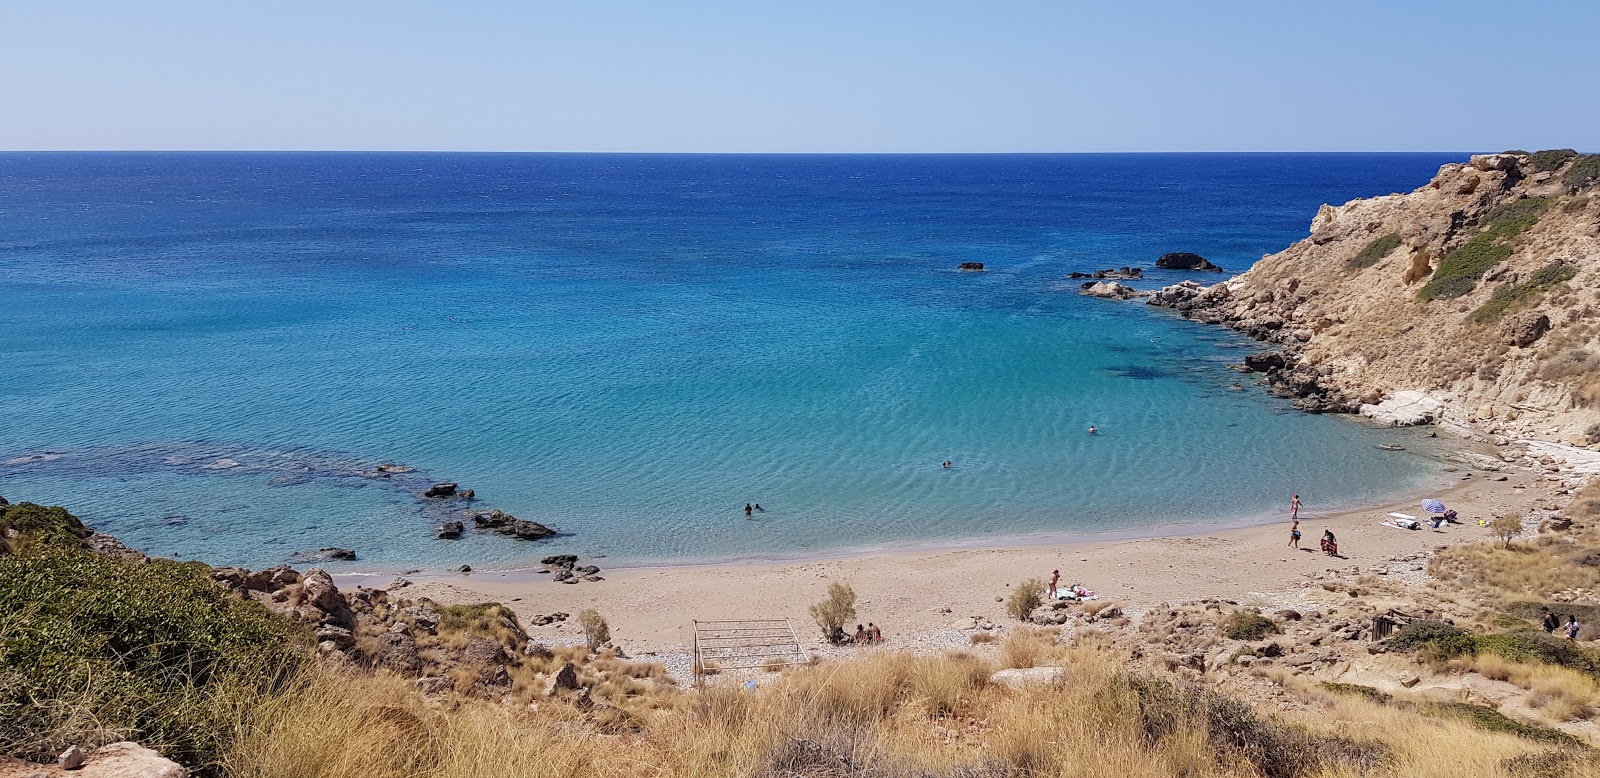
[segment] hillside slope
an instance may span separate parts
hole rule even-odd
[[[1432,182],[1412,192],[1323,206],[1313,221],[1310,237],[1264,258],[1249,271],[1171,306],[1200,321],[1226,324],[1261,340],[1283,345],[1289,364],[1291,395],[1304,398],[1308,410],[1354,411],[1404,392],[1403,399],[1421,398],[1435,421],[1478,422],[1492,432],[1586,445],[1600,444],[1600,185],[1600,156],[1557,151],[1474,156],[1469,163],[1444,165]]]

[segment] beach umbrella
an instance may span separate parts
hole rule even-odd
[[[1422,501],[1421,506],[1424,511],[1433,514],[1443,514],[1447,511],[1445,505],[1439,500],[1430,498]]]

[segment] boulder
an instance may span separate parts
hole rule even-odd
[[[373,657],[377,666],[401,675],[414,676],[420,672],[422,664],[415,641],[412,636],[403,632],[389,631],[378,638],[378,646]]]
[[[348,629],[334,625],[321,625],[313,632],[318,643],[331,642],[337,649],[344,650],[354,647],[355,641],[353,633]]]
[[[561,567],[572,567],[577,562],[578,556],[571,554],[561,554],[543,557],[540,561],[542,565]]]
[[[436,629],[442,617],[440,613],[434,609],[425,601],[405,608],[399,611],[399,615],[410,619],[415,626],[426,631],[431,632]]]
[[[1070,614],[1065,611],[1059,611],[1047,605],[1037,608],[1029,614],[1029,622],[1042,626],[1061,625],[1068,621]]]
[[[1525,347],[1539,340],[1551,329],[1551,322],[1547,315],[1534,311],[1523,311],[1508,317],[1501,325],[1502,341],[1509,346]]]
[[[1377,404],[1364,404],[1360,406],[1359,413],[1380,423],[1395,426],[1414,426],[1431,423],[1439,419],[1445,407],[1445,403],[1421,391],[1407,390],[1399,392]]]
[[[513,536],[520,540],[536,540],[554,536],[556,531],[537,522],[521,520],[513,520],[510,525],[496,531]]]
[[[498,509],[494,509],[485,513],[473,514],[472,519],[475,525],[481,529],[497,529],[509,526],[517,518]]]
[[[593,575],[601,571],[597,566],[589,565],[572,567],[572,573],[583,575]]]
[[[290,557],[290,561],[299,563],[337,561],[353,561],[357,559],[356,551],[350,549],[338,548],[325,548],[315,551],[303,551],[295,553]]]
[[[1078,294],[1092,297],[1123,300],[1148,294],[1115,282],[1103,281],[1084,284]]]
[[[76,746],[71,747],[59,757],[56,764],[42,765],[0,756],[0,778],[61,778],[67,776],[78,778],[188,778],[189,773],[184,767],[137,743],[126,741],[102,746],[88,753]]]
[[[461,537],[464,531],[464,522],[451,520],[443,523],[437,530],[437,538],[444,539],[456,539]]]
[[[446,498],[455,496],[459,485],[456,483],[447,482],[431,485],[423,494],[424,497],[431,498]]]
[[[523,647],[522,652],[525,656],[541,659],[546,659],[553,658],[554,654],[552,650],[543,644],[530,639]]]
[[[1264,352],[1245,356],[1243,363],[1245,367],[1254,372],[1269,372],[1275,370],[1280,370],[1287,366],[1287,360],[1282,352]]]
[[[981,271],[985,269],[984,263],[979,262],[963,262],[958,265],[958,270],[969,271]]]
[[[1517,167],[1518,159],[1517,155],[1505,154],[1484,154],[1471,156],[1469,162],[1471,167],[1481,172],[1506,171]]]
[[[579,688],[576,666],[570,661],[563,664],[556,672],[552,674],[547,682],[544,692],[546,696],[557,696],[561,693]]]
[[[512,659],[498,642],[482,637],[471,637],[462,650],[462,657],[464,661],[475,664],[498,665],[508,664]]]
[[[1176,307],[1195,300],[1205,291],[1206,287],[1193,281],[1186,280],[1182,282],[1162,288],[1150,294],[1147,304],[1151,305],[1169,307]]]
[[[1161,255],[1157,260],[1156,267],[1163,269],[1209,271],[1221,272],[1222,268],[1210,262],[1200,255],[1189,252],[1172,252]]]
[[[990,677],[990,683],[1016,689],[1038,686],[1047,686],[1063,682],[1066,674],[1066,667],[1034,667],[1032,668],[1015,668],[996,671]]]

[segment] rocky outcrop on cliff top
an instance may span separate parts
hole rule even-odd
[[[1174,308],[1197,320],[1226,325],[1283,349],[1296,376],[1293,392],[1317,391],[1330,400],[1324,409],[1355,410],[1395,423],[1410,421],[1472,422],[1507,435],[1534,435],[1578,445],[1600,445],[1600,185],[1600,155],[1544,152],[1473,156],[1469,163],[1444,165],[1430,183],[1414,191],[1322,207],[1311,224],[1311,236],[1258,262],[1250,271],[1194,294],[1154,295],[1150,303]]]

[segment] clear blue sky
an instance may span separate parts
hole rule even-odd
[[[0,7],[0,149],[377,149],[590,151],[970,152],[1294,150],[1497,150],[1508,147],[1600,149],[1599,1],[1500,2],[1424,0],[1235,2],[1228,0],[1053,2],[878,2],[516,1],[166,0],[10,0]]]

